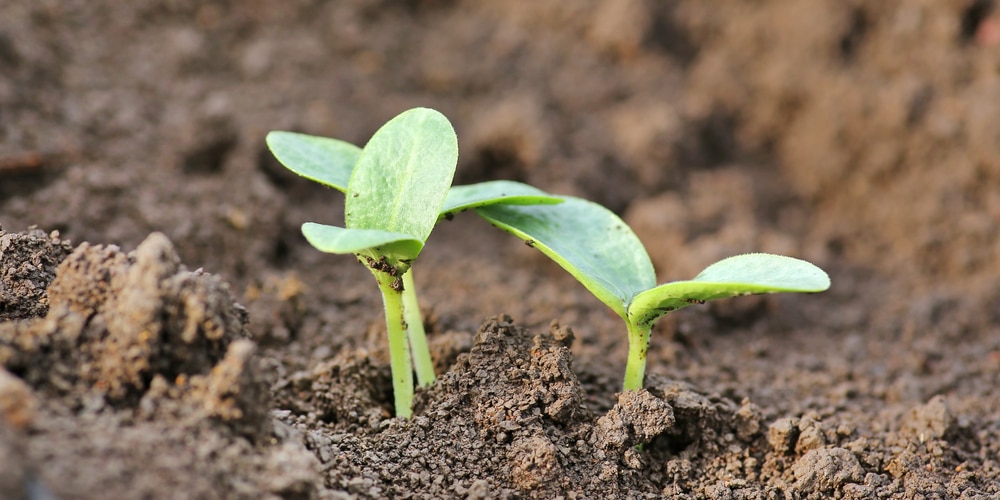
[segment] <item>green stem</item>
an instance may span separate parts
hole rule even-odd
[[[383,298],[386,319],[395,407],[397,417],[409,418],[412,414],[412,403],[414,392],[413,375],[404,317],[404,310],[402,292],[393,287],[394,278],[386,273],[373,270]]]
[[[651,325],[638,325],[626,320],[628,327],[629,350],[623,386],[623,390],[637,390],[643,387],[645,369],[649,344]]]
[[[435,380],[436,376],[426,337],[411,268],[403,274],[403,288],[402,297],[408,336],[419,385],[423,387],[431,385]]]

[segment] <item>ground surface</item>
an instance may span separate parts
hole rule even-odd
[[[409,2],[14,1],[0,5],[0,420],[0,497],[7,498],[641,498],[996,498],[1000,493],[1000,109],[1000,27],[988,1],[534,2],[425,0]],[[530,248],[466,214],[435,229],[416,274],[440,380],[419,394],[413,420],[393,420],[380,302],[372,279],[353,259],[319,254],[297,232],[301,221],[338,222],[341,196],[286,173],[267,155],[262,138],[269,129],[295,130],[363,142],[387,118],[418,104],[438,108],[453,120],[460,139],[459,183],[505,177],[596,200],[619,212],[647,244],[662,280],[686,278],[719,257],[756,250],[798,255],[829,269],[834,287],[822,295],[748,298],[687,309],[661,321],[653,338],[646,392],[617,395],[625,358],[624,324],[571,278]]]

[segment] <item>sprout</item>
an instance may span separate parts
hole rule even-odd
[[[829,288],[830,280],[826,273],[811,263],[790,257],[760,253],[745,254],[724,259],[711,265],[691,280],[672,282],[657,286],[653,266],[644,247],[636,235],[619,217],[599,204],[572,197],[563,197],[565,203],[541,206],[511,206],[495,205],[476,209],[478,214],[495,225],[521,238],[559,264],[625,321],[629,340],[629,352],[623,386],[624,390],[640,389],[643,383],[650,334],[653,324],[664,315],[692,304],[733,296],[782,292],[819,292]]]
[[[344,141],[289,132],[275,131],[267,135],[268,147],[279,161],[292,172],[345,193],[345,228],[309,222],[303,224],[302,231],[309,243],[323,252],[355,255],[374,275],[382,293],[388,334],[396,411],[397,416],[410,417],[413,392],[413,365],[421,387],[433,383],[435,375],[420,312],[411,268],[436,222],[465,210],[499,204],[559,203],[563,201],[528,185],[511,181],[491,181],[465,186],[450,187],[457,162],[457,139],[449,121],[437,111],[418,107],[401,114],[380,128],[363,149]]]

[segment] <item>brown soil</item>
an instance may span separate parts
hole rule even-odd
[[[11,1],[0,8],[0,498],[939,498],[998,498],[1000,491],[1000,109],[1000,21],[991,1],[885,2],[771,0],[754,2],[630,1],[195,2]],[[382,122],[417,105],[439,108],[455,123],[461,147],[458,183],[505,177],[602,202],[625,217],[648,246],[663,281],[687,277],[718,258],[751,250],[798,255],[829,269],[834,286],[826,294],[752,297],[689,308],[661,321],[653,339],[645,391],[618,394],[625,358],[625,325],[576,282],[534,250],[466,214],[438,227],[421,257],[416,278],[440,379],[417,395],[414,419],[394,419],[380,300],[370,275],[352,259],[318,253],[297,233],[301,221],[338,222],[341,196],[285,172],[266,152],[262,136],[275,128],[364,141]]]

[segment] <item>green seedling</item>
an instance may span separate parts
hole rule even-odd
[[[690,305],[733,296],[783,292],[819,292],[829,288],[830,280],[826,273],[811,263],[790,257],[760,253],[745,254],[727,258],[710,265],[693,279],[657,285],[652,263],[644,247],[636,235],[619,217],[599,204],[572,197],[564,197],[565,203],[545,206],[512,206],[496,205],[477,208],[477,213],[495,225],[517,236],[555,261],[623,319],[627,325],[629,348],[623,390],[642,388],[652,325],[663,315]]]
[[[457,136],[445,116],[433,110],[418,108],[403,112],[380,128],[361,151],[348,179],[345,194],[345,228],[309,222],[302,225],[302,232],[311,245],[325,253],[354,254],[374,275],[383,298],[385,310],[396,415],[410,417],[413,392],[413,374],[403,302],[404,276],[418,257],[438,218],[454,174],[458,156]]]
[[[420,385],[427,386],[436,379],[423,325],[412,274],[412,265],[436,222],[465,210],[501,203],[514,204],[559,203],[563,201],[531,186],[511,181],[493,181],[449,188],[457,160],[457,143],[453,129],[444,116],[432,110],[419,108],[401,114],[381,128],[363,149],[344,141],[290,132],[274,131],[267,135],[268,147],[279,161],[294,173],[347,194],[345,205],[345,228],[312,223],[303,224],[302,231],[308,241],[319,250],[331,253],[353,253],[371,270],[379,284],[385,306],[397,416],[410,416],[413,390],[411,359]]]

